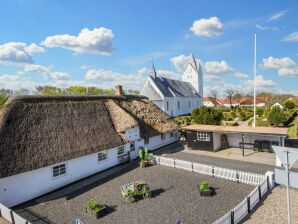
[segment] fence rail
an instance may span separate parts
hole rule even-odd
[[[202,174],[220,178],[224,179],[238,182],[257,186],[258,185],[265,179],[265,175],[252,173],[224,168],[210,165],[203,164],[187,161],[171,158],[156,156],[154,156],[154,161],[158,164],[176,168],[190,171]]]
[[[252,210],[260,201],[270,189],[274,187],[271,181],[273,177],[272,173],[269,181],[269,175],[264,175],[246,172],[224,168],[208,165],[187,161],[171,158],[156,156],[154,156],[154,160],[156,164],[158,164],[185,170],[220,178],[238,182],[246,184],[254,185],[256,186],[252,192],[241,202],[237,206],[213,223],[214,224],[223,224],[240,223]]]
[[[8,221],[9,222],[13,224],[31,224],[31,223],[8,208],[4,205],[0,203],[0,217],[2,217]]]

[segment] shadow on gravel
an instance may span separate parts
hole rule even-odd
[[[152,190],[151,193],[151,197],[154,198],[158,196],[166,191],[164,188],[157,188],[159,189]]]
[[[101,215],[101,217],[107,216],[108,215],[116,211],[118,210],[116,210],[117,206],[108,206]]]
[[[17,213],[24,218],[30,222],[30,223],[35,224],[51,224],[50,220],[48,220],[48,218],[44,216],[42,216],[34,212],[29,209],[24,208],[24,209],[18,211]]]

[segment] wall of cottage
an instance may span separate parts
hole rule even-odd
[[[130,151],[132,160],[138,158],[138,151],[140,147],[146,147],[150,150],[154,150],[161,147],[173,143],[179,139],[178,131],[173,132],[173,136],[169,133],[165,134],[165,138],[161,140],[161,135],[156,136],[149,138],[149,144],[144,144],[144,139],[140,139],[139,127],[135,127],[126,131],[125,133],[133,144],[134,148],[130,143],[124,144],[124,153],[120,155],[118,153],[118,147],[106,150],[106,159],[98,162],[98,153],[95,153],[70,160],[35,170],[0,179],[0,202],[6,206],[11,207],[50,192],[86,177],[120,164],[122,162],[123,157],[127,156],[127,152]],[[53,167],[63,164],[65,164],[66,170],[66,174],[53,178]]]

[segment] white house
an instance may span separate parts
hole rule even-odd
[[[18,96],[9,100],[0,111],[0,203],[10,207],[32,199],[66,185],[126,161],[129,151],[132,159],[137,158],[139,147],[147,147],[150,151],[174,142],[178,140],[178,127],[174,120],[156,106],[148,98],[137,96],[76,96],[54,97]]]
[[[271,108],[276,107],[274,106],[278,106],[280,109],[284,109],[284,106],[278,102],[276,102],[272,104]]]
[[[151,100],[161,109],[168,114],[172,116],[177,116],[191,113],[194,108],[199,107],[203,105],[202,98],[203,100],[203,75],[201,65],[197,64],[192,54],[190,54],[188,63],[184,70],[182,76],[182,80],[176,80],[168,78],[161,76],[157,76],[154,66],[153,67],[153,74],[149,76],[146,82],[140,92],[140,96],[141,95],[147,96]]]

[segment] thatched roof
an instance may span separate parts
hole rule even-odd
[[[10,99],[0,111],[0,178],[2,178],[24,172],[33,170],[93,153],[110,148],[116,147],[124,144],[125,140],[120,132],[124,132],[126,129],[139,125],[142,137],[150,137],[154,135],[171,131],[177,128],[176,123],[167,115],[146,98],[137,96],[64,96],[54,97],[26,96],[19,96]]]

